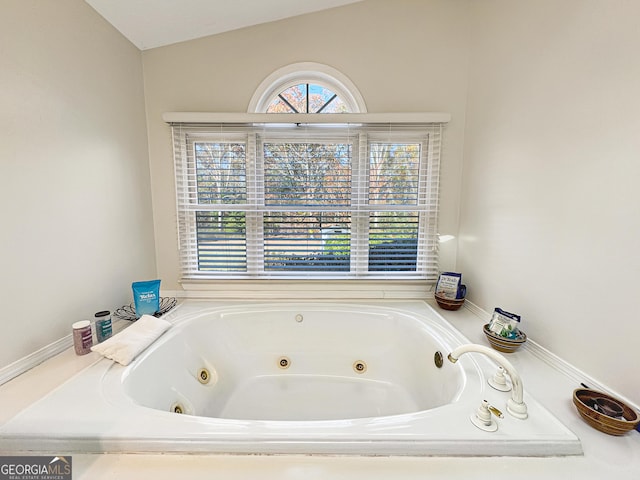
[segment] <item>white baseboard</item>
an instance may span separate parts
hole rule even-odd
[[[0,386],[27,371],[54,356],[60,353],[73,345],[72,335],[70,334],[40,349],[35,352],[20,359],[0,369]]]

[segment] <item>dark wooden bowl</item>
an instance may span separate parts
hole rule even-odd
[[[592,427],[607,434],[619,436],[624,434],[636,428],[640,422],[640,418],[637,412],[621,401],[605,393],[588,389],[576,389],[573,393],[573,402],[582,418]],[[622,408],[622,415],[618,417],[609,416],[597,410],[596,401],[603,398],[618,405]]]
[[[457,310],[464,304],[465,300],[464,298],[460,299],[453,299],[447,298],[437,294],[434,294],[436,301],[440,307],[444,309],[453,311]]]
[[[525,343],[527,338],[524,332],[520,331],[518,338],[512,339],[502,337],[489,330],[489,324],[484,324],[483,330],[491,346],[498,351],[505,353],[514,353],[521,345]]]

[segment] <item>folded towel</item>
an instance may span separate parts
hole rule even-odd
[[[123,365],[128,365],[133,359],[150,345],[172,325],[165,320],[149,315],[143,315],[131,325],[112,337],[99,344],[92,346],[91,350],[96,352]]]

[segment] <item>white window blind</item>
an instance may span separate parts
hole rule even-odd
[[[183,279],[278,278],[346,279],[350,278],[415,279],[436,280],[438,271],[437,237],[439,165],[442,124],[404,125],[287,125],[279,124],[221,125],[196,125],[173,123],[179,243]]]

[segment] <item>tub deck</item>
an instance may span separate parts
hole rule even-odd
[[[502,410],[510,393],[497,392],[486,385],[486,377],[494,372],[496,365],[481,355],[467,354],[459,362],[468,374],[463,394],[453,403],[432,409],[396,415],[332,420],[238,420],[180,415],[136,405],[119,385],[126,368],[101,358],[59,387],[21,412],[0,427],[0,449],[4,451],[44,451],[61,450],[73,453],[156,453],[228,453],[432,456],[535,456],[582,455],[582,447],[577,437],[527,392],[527,374],[523,375],[525,400],[529,408],[529,420],[518,420],[505,413],[505,419],[498,419],[499,429],[494,433],[483,432],[472,425],[469,418],[483,398]],[[446,321],[423,302],[402,302],[402,308],[419,316],[435,316],[435,321],[447,325]],[[179,323],[182,317],[203,308],[204,302],[187,302],[166,318]],[[468,339],[455,329],[450,332],[462,343],[468,343]],[[476,379],[470,375],[479,370],[485,374]]]
[[[73,453],[74,478],[137,480],[143,476],[160,480],[171,480],[184,477],[186,468],[190,479],[203,480],[212,478],[257,479],[339,478],[343,480],[379,480],[393,478],[408,480],[431,478],[485,480],[489,474],[493,480],[526,480],[580,478],[587,480],[614,478],[618,480],[637,480],[640,469],[640,434],[632,432],[622,437],[613,437],[594,430],[580,418],[570,400],[571,393],[581,381],[601,390],[609,391],[595,379],[567,366],[557,367],[551,358],[544,361],[526,345],[517,354],[507,357],[524,376],[525,386],[532,394],[579,437],[585,454],[566,457],[480,457],[312,455],[263,455],[187,454],[123,453],[106,455]],[[0,424],[7,422],[19,412],[95,362],[97,354],[78,357],[69,349],[0,387]],[[485,341],[482,326],[489,317],[464,308],[456,312],[440,312],[466,337],[478,344]],[[40,450],[33,445],[27,452],[38,454],[65,454],[56,447],[51,450]],[[0,449],[3,454],[14,454],[15,448],[8,452]]]

